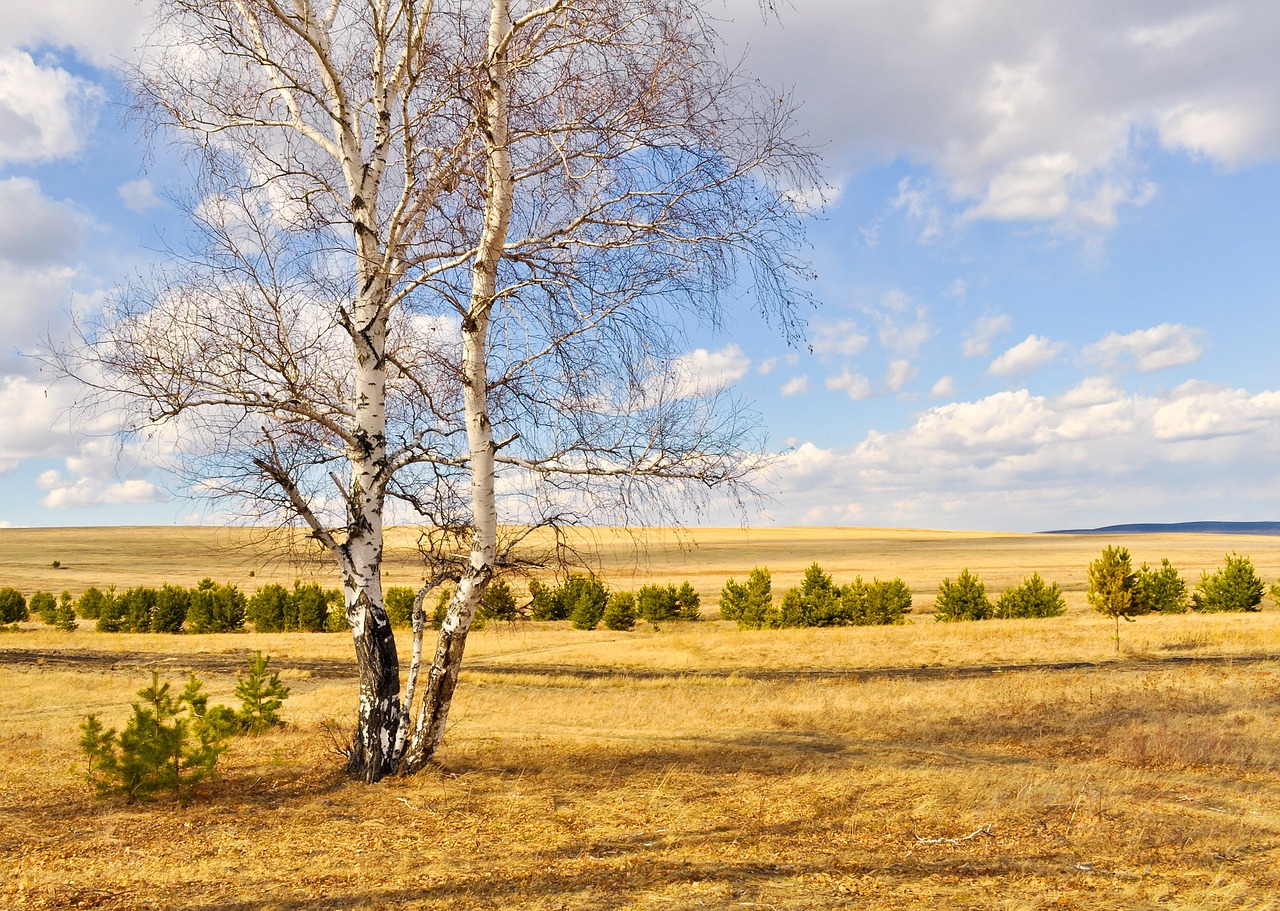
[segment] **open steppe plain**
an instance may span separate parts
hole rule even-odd
[[[356,699],[350,641],[344,634],[158,636],[61,633],[33,622],[0,637],[0,908],[209,909],[682,909],[686,908],[1277,909],[1280,901],[1280,614],[1269,595],[1260,614],[1144,617],[1121,628],[1123,650],[1115,654],[1110,621],[1085,606],[1085,567],[1108,543],[1129,546],[1136,564],[1168,556],[1192,584],[1231,550],[1249,555],[1268,584],[1280,575],[1280,538],[1221,536],[1075,537],[858,529],[736,529],[630,535],[605,529],[590,534],[603,575],[615,587],[691,579],[711,616],[723,580],[769,565],[777,597],[815,559],[842,583],[855,575],[905,578],[916,596],[912,623],[892,628],[744,631],[720,621],[640,627],[631,633],[573,631],[562,624],[502,624],[474,633],[440,764],[423,774],[366,787],[344,779],[331,732],[349,719]],[[260,647],[292,688],[283,731],[233,742],[212,781],[186,806],[96,800],[82,780],[77,726],[89,711],[118,726],[153,666],[175,681],[195,669],[216,701],[231,702],[237,670]],[[242,585],[332,576],[320,564],[281,558],[281,544],[253,531],[214,529],[0,529],[0,585],[76,593],[88,585],[191,584],[205,576]],[[1068,615],[1049,620],[936,625],[929,616],[938,581],[967,567],[984,578],[992,595],[1035,571],[1067,590]],[[387,566],[391,585],[415,581],[413,534],[397,532]]]

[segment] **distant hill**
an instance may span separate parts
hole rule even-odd
[[[1075,534],[1079,535],[1098,534],[1168,534],[1172,533],[1201,534],[1265,535],[1280,536],[1280,521],[1240,522],[1212,521],[1165,523],[1135,523],[1114,525],[1090,529],[1076,529],[1056,530],[1044,532],[1050,534]]]

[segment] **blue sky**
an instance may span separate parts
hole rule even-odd
[[[778,458],[763,484],[770,496],[751,522],[1028,530],[1145,521],[1280,519],[1280,383],[1275,352],[1280,284],[1280,8],[1268,0],[1137,0],[1115,3],[969,0],[796,0],[774,21],[760,18],[754,0],[712,0],[728,43],[768,85],[789,86],[801,104],[801,125],[826,158],[829,203],[809,224],[819,309],[809,315],[809,349],[788,347],[742,305],[720,334],[693,337],[687,362],[705,386],[732,386],[755,402]],[[147,7],[132,0],[56,1],[24,9],[0,8],[0,486],[0,524],[42,526],[217,521],[225,508],[183,498],[144,448],[112,443],[110,414],[72,431],[66,410],[74,390],[47,386],[27,352],[66,330],[68,312],[86,313],[183,228],[164,196],[183,187],[183,167],[165,144],[152,145],[127,121],[111,62],[129,58],[143,33]]]

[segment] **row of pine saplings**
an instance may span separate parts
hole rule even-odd
[[[840,586],[816,562],[807,569],[800,585],[787,590],[779,604],[773,602],[769,570],[755,568],[744,584],[728,580],[719,600],[721,619],[736,620],[743,628],[766,628],[895,624],[903,622],[912,605],[911,591],[901,579],[863,581],[862,577]],[[1129,618],[1150,613],[1183,613],[1190,609],[1206,612],[1259,610],[1265,588],[1248,557],[1228,553],[1223,566],[1212,573],[1205,571],[1193,591],[1166,557],[1157,568],[1144,563],[1135,571],[1127,548],[1109,546],[1088,568],[1088,601],[1095,610],[1108,616]],[[995,602],[987,595],[984,581],[965,568],[955,580],[944,578],[935,599],[933,619],[943,622],[1001,619],[1049,618],[1062,615],[1067,609],[1059,583],[1046,583],[1037,572],[1006,591]],[[1280,602],[1280,583],[1271,586],[1272,595]]]
[[[265,585],[249,598],[234,585],[203,580],[191,589],[165,584],[160,588],[136,587],[120,593],[90,587],[76,600],[65,590],[57,599],[49,592],[36,592],[28,600],[14,588],[0,589],[0,624],[26,621],[32,613],[51,626],[71,630],[79,619],[92,620],[102,632],[236,632],[250,622],[258,632],[345,630],[342,592],[297,580],[292,589],[274,583]],[[719,597],[719,616],[746,629],[898,624],[912,609],[912,593],[902,579],[864,581],[861,577],[840,586],[816,562],[807,569],[802,580],[774,603],[770,570],[756,567],[742,584],[728,579]],[[1249,557],[1232,553],[1215,573],[1205,571],[1193,591],[1167,558],[1156,568],[1144,563],[1134,571],[1128,549],[1109,546],[1088,568],[1088,601],[1098,611],[1114,618],[1146,614],[1259,610],[1265,589]],[[482,628],[486,621],[568,621],[577,629],[632,630],[639,619],[654,623],[700,619],[700,597],[690,584],[645,585],[635,592],[611,590],[598,578],[572,574],[556,587],[532,579],[527,602],[521,605],[509,583],[501,579],[488,586],[474,625]],[[965,568],[956,579],[944,578],[936,594],[933,618],[944,622],[991,619],[1047,618],[1062,615],[1067,610],[1059,583],[1046,583],[1037,572],[992,602],[982,580]],[[392,586],[385,591],[385,606],[393,626],[409,626],[416,592],[410,587]],[[453,594],[445,587],[438,594],[429,622],[438,627]],[[1270,588],[1280,602],[1279,582]]]
[[[291,590],[274,583],[262,586],[253,596],[246,596],[237,586],[205,579],[192,588],[167,584],[158,588],[139,586],[120,592],[89,587],[77,599],[65,590],[57,599],[49,592],[35,592],[28,600],[12,588],[0,589],[0,623],[24,621],[34,615],[47,624],[68,630],[76,629],[79,620],[92,621],[100,632],[169,633],[213,633],[241,631],[249,621],[260,632],[295,631],[333,631],[346,629],[341,591],[321,588],[320,584],[297,581]]]
[[[80,620],[92,621],[99,632],[164,633],[217,633],[242,631],[248,622],[259,632],[307,631],[314,632],[346,630],[342,592],[295,580],[292,590],[272,582],[248,597],[236,585],[204,579],[191,589],[166,583],[159,588],[140,586],[120,592],[89,587],[76,599],[66,590],[58,597],[40,590],[27,599],[14,588],[0,589],[0,624],[28,621],[34,614],[46,624],[67,630],[76,629]],[[630,630],[639,621],[699,620],[701,599],[690,584],[646,585],[637,592],[611,592],[599,579],[574,574],[556,587],[531,580],[527,604],[520,605],[510,584],[500,579],[487,588],[473,628],[482,628],[487,621],[568,620],[577,628],[593,629],[602,624],[611,629]],[[410,626],[416,591],[410,587],[392,586],[384,592],[384,601],[389,618],[394,626]],[[438,627],[454,593],[446,587],[441,589],[427,622]]]

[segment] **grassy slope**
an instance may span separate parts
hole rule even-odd
[[[573,542],[614,587],[633,588],[648,581],[692,581],[708,605],[714,603],[726,577],[744,578],[754,566],[769,566],[777,593],[798,582],[806,566],[816,560],[840,582],[856,576],[888,578],[902,576],[919,599],[929,600],[944,576],[953,577],[966,566],[986,580],[989,592],[996,594],[1034,572],[1063,585],[1072,606],[1083,606],[1087,564],[1107,545],[1119,542],[1130,549],[1135,565],[1168,556],[1190,582],[1221,564],[1224,552],[1236,551],[1251,556],[1262,578],[1268,582],[1280,576],[1280,537],[1220,535],[1077,536],[846,528],[731,529],[659,530],[636,533],[604,528],[577,532]],[[144,528],[0,529],[0,585],[11,585],[27,593],[40,588],[77,594],[89,585],[192,584],[205,576],[235,583],[250,591],[269,581],[289,582],[300,576],[336,585],[336,572],[300,539],[285,541],[279,534],[250,529],[148,527]],[[420,576],[412,529],[390,530],[385,563],[386,584],[413,584]]]

